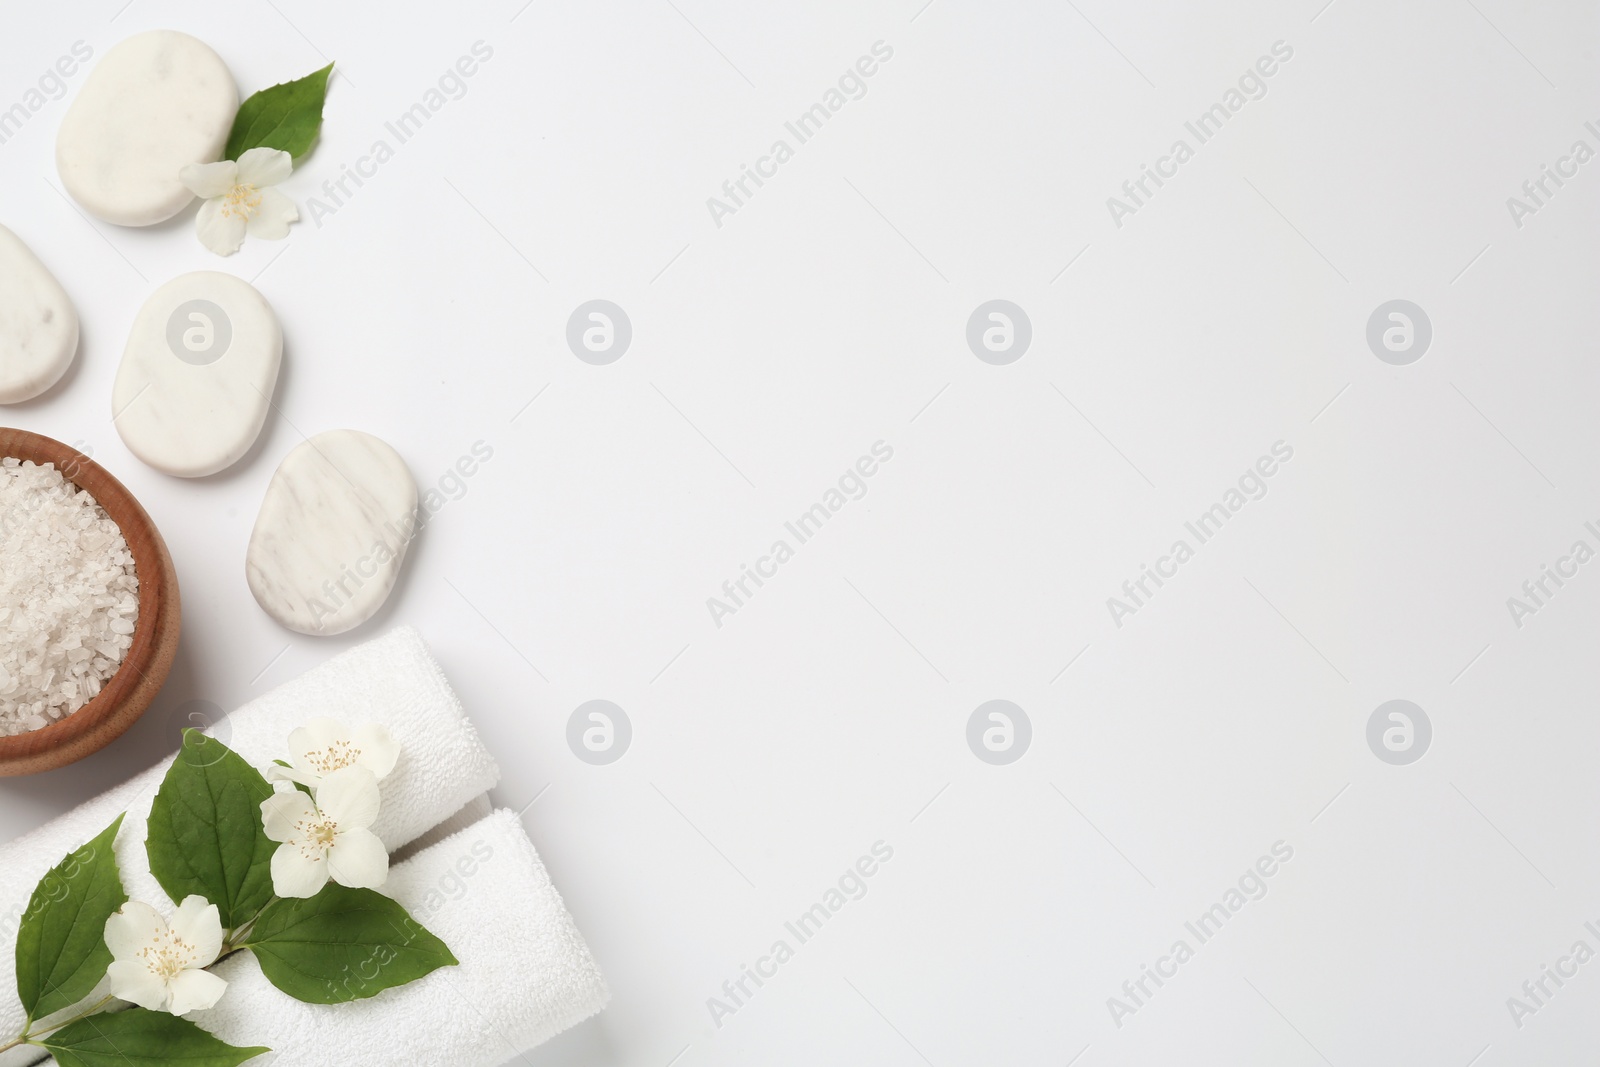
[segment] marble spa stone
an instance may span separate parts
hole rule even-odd
[[[272,307],[254,287],[232,275],[206,270],[182,275],[161,286],[141,307],[131,329],[112,390],[112,421],[131,452],[151,467],[177,477],[202,477],[226,469],[246,454],[264,426],[282,359],[282,331]]]
[[[25,243],[6,227],[0,225],[0,404],[18,403],[38,396],[57,382],[70,366],[78,348],[79,324],[77,313],[65,290]]]
[[[405,463],[394,449],[376,437],[350,429],[320,433],[296,447],[283,461],[268,486],[246,553],[246,579],[258,603],[272,618],[291,630],[313,636],[344,633],[371,618],[385,602],[400,572],[409,543],[418,529],[418,489]]]
[[[191,202],[192,195],[178,178],[184,165],[219,160],[239,106],[237,86],[220,56],[195,37],[166,29],[133,35],[110,49],[96,64],[61,122],[56,144],[56,165],[68,192],[91,215],[117,225],[149,226],[173,217]]]

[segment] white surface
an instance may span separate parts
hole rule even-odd
[[[111,391],[110,418],[122,441],[143,463],[178,477],[205,477],[227,469],[250,451],[268,417],[282,362],[283,332],[273,308],[257,289],[239,278],[220,271],[197,271],[183,274],[160,286],[138,311],[130,328]]]
[[[78,341],[78,319],[72,303],[56,279],[33,252],[10,230],[0,225],[0,317],[0,404],[16,403],[39,395],[63,375],[76,353]]]
[[[1058,1063],[1287,1065],[1550,1064],[1590,1055],[1600,975],[1591,961],[1518,1030],[1505,1003],[1600,919],[1595,641],[1600,572],[1587,564],[1518,629],[1506,601],[1600,520],[1595,236],[1600,177],[1591,161],[1517,228],[1505,201],[1599,124],[1593,4],[1440,3],[986,4],[469,3],[407,12],[284,1],[241,7],[112,0],[86,15],[44,6],[19,10],[0,46],[13,97],[81,38],[97,50],[148,26],[179,26],[216,46],[248,92],[339,59],[323,142],[287,186],[306,218],[284,243],[251,242],[224,267],[256,282],[283,317],[288,352],[275,412],[256,451],[224,476],[176,483],[129,457],[103,414],[124,329],[155,283],[215,263],[194,241],[189,216],[137,233],[87,225],[51,186],[50,145],[65,102],[49,102],[0,148],[3,220],[48,255],[85,317],[84,354],[62,387],[7,418],[93,449],[153,513],[177,559],[187,616],[180,662],[156,710],[114,749],[61,773],[0,784],[0,833],[22,831],[143,765],[184,700],[239,701],[395,620],[422,627],[507,773],[495,797],[524,820],[615,992],[608,1011],[518,1062],[625,1065]],[[256,608],[242,576],[243,546],[273,467],[304,434],[353,425],[392,442],[439,501],[394,594],[373,623],[338,640],[289,635]],[[1294,851],[1251,902],[1119,1030],[1106,1004],[1281,840]],[[1105,604],[1282,439],[1294,457],[1119,630]],[[1281,39],[1294,56],[1119,229],[1105,205]],[[894,857],[719,1030],[706,1006],[881,839]],[[894,57],[718,229],[705,205],[882,39]],[[719,629],[705,606],[882,439],[894,456]],[[1008,367],[980,362],[965,342],[968,316],[989,299],[1013,300],[1032,320],[1032,348]],[[1401,697],[1427,710],[1433,747],[1410,767],[1380,762],[1364,738],[1374,708]],[[1009,767],[981,763],[965,742],[973,709],[1001,697],[1027,710],[1033,746]],[[1393,367],[1368,349],[1367,319],[1394,298],[1424,307],[1435,336],[1421,361]],[[593,698],[627,709],[633,744],[611,765],[580,762],[565,741],[569,715]],[[626,308],[633,340],[620,360],[597,367],[567,349],[568,317],[595,298]],[[403,142],[386,127],[437,91],[440,108]],[[452,472],[479,440],[494,453],[470,479]]]
[[[236,86],[226,65],[212,49],[190,35],[165,30],[135,36],[104,52],[62,121],[56,147],[57,170],[66,189],[90,215],[122,226],[148,226],[169,219],[189,203],[192,196],[177,175],[186,164],[215,162],[224,147],[238,103]]]
[[[419,526],[417,487],[403,459],[385,442],[359,431],[334,430],[319,433],[289,452],[269,484],[246,551],[246,571],[251,590],[261,607],[286,627],[299,633],[337,635],[361,625],[382,607],[400,573],[410,544]]]

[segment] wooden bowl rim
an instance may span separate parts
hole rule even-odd
[[[41,434],[13,427],[0,427],[0,457],[53,465],[73,484],[90,494],[119,527],[132,552],[139,584],[139,611],[132,643],[117,669],[98,694],[75,712],[43,728],[0,737],[0,767],[18,760],[36,765],[39,770],[58,765],[50,760],[50,755],[75,746],[81,749],[63,763],[88,755],[119,735],[146,710],[169,670],[176,644],[177,583],[175,573],[164,542],[152,520],[130,491],[112,474],[78,449]],[[134,711],[126,705],[142,700],[145,704]],[[125,721],[117,721],[119,713],[129,711]],[[98,730],[107,732],[103,738],[94,738]]]

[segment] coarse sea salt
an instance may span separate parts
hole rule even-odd
[[[52,465],[0,457],[0,735],[12,735],[42,728],[71,714],[92,699],[117,669],[131,645],[138,612],[138,585],[133,556],[118,526],[92,496],[65,479]]]

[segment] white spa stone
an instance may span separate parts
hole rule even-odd
[[[334,635],[348,631],[371,618],[385,602],[399,574],[409,543],[418,529],[418,490],[406,464],[393,448],[376,437],[353,430],[333,430],[316,435],[290,451],[270,481],[246,553],[246,579],[258,603],[272,618],[293,631],[313,635]]]
[[[126,226],[149,226],[172,217],[189,203],[193,196],[178,178],[186,164],[218,161],[240,104],[233,76],[216,52],[194,37],[176,31],[157,30],[134,35],[111,48],[97,63],[61,122],[56,144],[57,168],[68,191],[87,212],[105,221]]]
[[[112,390],[112,421],[129,449],[146,464],[177,477],[202,477],[226,469],[246,454],[265,422],[281,364],[282,332],[272,308],[255,288],[230,274],[206,271],[186,274],[165,283],[147,300],[135,318]]]
[[[0,404],[20,403],[44,392],[58,381],[71,364],[78,348],[79,328],[77,312],[63,288],[26,245],[8,228],[0,225]]]

